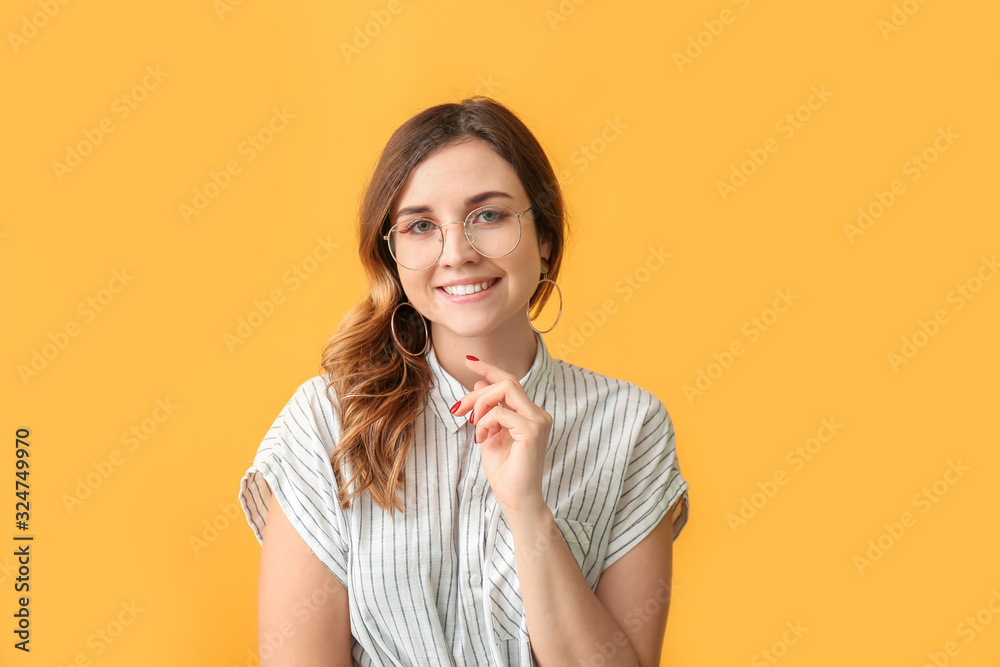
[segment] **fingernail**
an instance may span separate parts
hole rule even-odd
[[[475,414],[474,409],[470,412],[469,419],[470,423],[475,423],[474,417],[475,419]]]
[[[451,414],[455,414],[456,410],[460,407],[462,401],[458,401],[460,402],[456,402],[450,409]]]
[[[469,360],[478,361],[480,360],[476,357],[471,355],[466,355],[466,358]]]

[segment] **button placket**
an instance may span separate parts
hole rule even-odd
[[[478,627],[482,625],[480,618],[484,605],[483,583],[484,579],[482,568],[484,548],[484,490],[482,466],[477,445],[472,442],[474,436],[471,430],[468,435],[468,443],[464,452],[458,497],[459,526],[463,527],[458,536],[458,541],[461,551],[460,565],[458,573],[460,579],[459,588],[464,604],[467,627]]]
[[[468,581],[473,588],[478,604],[482,599],[482,591],[481,586],[483,582],[482,565],[484,558],[485,517],[484,476],[479,447],[473,443],[469,458],[469,467],[466,485],[467,494],[466,501],[471,516],[477,519],[472,523],[478,527],[475,535],[470,537],[470,550],[468,554],[468,559],[470,570]]]

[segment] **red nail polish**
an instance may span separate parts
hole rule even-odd
[[[470,360],[476,361],[480,361],[479,360],[477,357],[470,355],[466,355],[466,358]]]
[[[475,423],[475,414],[474,409],[470,412],[469,419],[470,423]]]
[[[456,410],[460,407],[462,401],[458,401],[460,402],[456,402],[450,409],[451,414],[455,414]]]

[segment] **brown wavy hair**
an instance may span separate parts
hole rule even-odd
[[[384,241],[395,196],[412,170],[434,151],[467,138],[481,139],[512,166],[529,198],[539,240],[550,243],[548,278],[555,280],[559,272],[566,228],[562,193],[555,174],[538,140],[511,110],[487,96],[473,96],[460,102],[435,105],[410,118],[391,135],[370,177],[360,204],[358,226],[360,259],[368,281],[367,296],[344,316],[336,333],[323,346],[321,369],[328,377],[327,392],[340,422],[340,437],[331,459],[342,507],[347,509],[353,496],[366,489],[377,504],[391,513],[403,507],[397,495],[404,487],[404,461],[414,438],[414,422],[426,406],[433,376],[425,356],[415,358],[403,355],[391,339],[390,320],[395,307],[407,299],[398,276],[398,269]],[[396,317],[397,338],[410,352],[424,349],[424,326],[413,308],[401,308]],[[528,302],[534,318],[553,291],[551,283],[541,283]],[[345,486],[343,470],[354,471]]]

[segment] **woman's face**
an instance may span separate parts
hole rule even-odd
[[[539,243],[532,213],[529,209],[521,219],[521,237],[515,249],[503,257],[487,258],[470,245],[460,224],[443,227],[444,239],[441,257],[435,265],[423,270],[411,270],[398,265],[401,284],[408,299],[432,324],[433,334],[438,341],[444,330],[460,337],[514,334],[528,327],[526,306],[538,283],[541,269],[541,258],[549,258],[549,243]],[[473,209],[488,204],[504,204],[521,213],[530,208],[530,201],[511,165],[480,139],[466,139],[437,150],[415,167],[403,184],[390,211],[391,224],[419,217],[441,223],[464,220]],[[449,295],[445,286],[490,283],[488,288],[470,295]],[[479,195],[493,192],[485,198]]]

